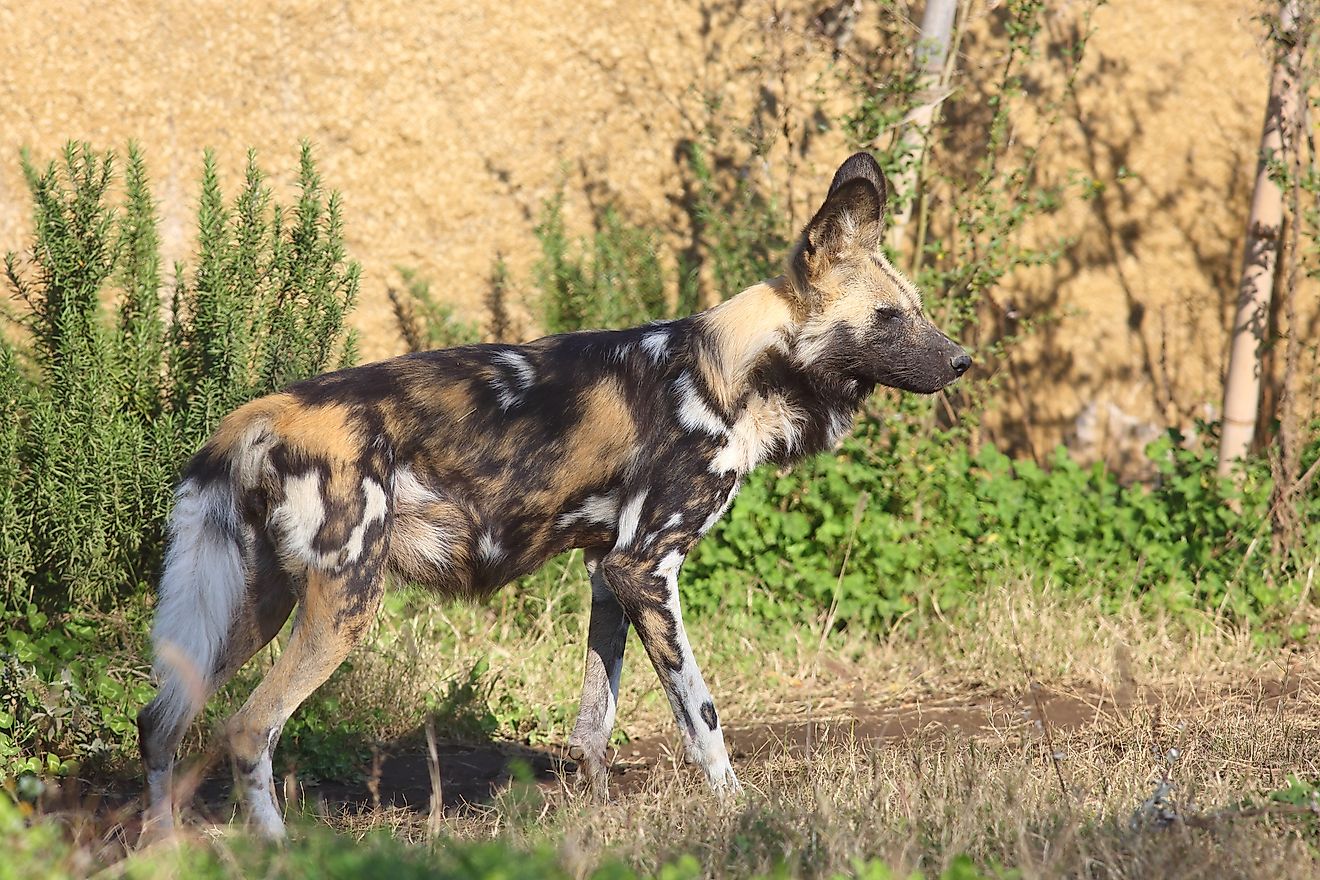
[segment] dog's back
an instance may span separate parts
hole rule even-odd
[[[386,567],[404,579],[449,594],[480,595],[538,567],[546,558],[570,548],[608,547],[616,540],[621,484],[645,482],[647,470],[686,434],[677,422],[682,401],[671,394],[675,377],[689,374],[691,319],[620,331],[594,331],[550,337],[525,345],[476,345],[412,355],[320,376],[248,404],[231,414],[184,471],[177,497],[192,498],[225,521],[249,571],[265,575],[275,565],[294,578],[309,568],[335,570],[371,559],[373,544],[383,544]],[[186,530],[189,504],[176,508],[173,546],[196,543]]]

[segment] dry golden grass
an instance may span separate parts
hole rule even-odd
[[[718,619],[689,618],[686,626],[725,723],[734,727],[780,719],[842,716],[851,711],[915,707],[950,695],[987,692],[1021,697],[1030,680],[1097,700],[1127,704],[1151,694],[1178,705],[1251,689],[1264,681],[1278,688],[1315,672],[1319,654],[1275,647],[1248,628],[1228,626],[1211,615],[1180,620],[1140,613],[1106,614],[1099,599],[1065,597],[1023,577],[977,599],[951,621],[937,615],[897,625],[886,637],[835,631],[822,639],[819,620],[787,621],[775,630],[735,612]],[[372,640],[324,690],[355,714],[354,704],[377,707],[386,724],[363,732],[384,739],[417,731],[425,710],[424,693],[442,696],[483,668],[475,679],[505,711],[500,714],[501,734],[540,743],[563,742],[576,712],[587,619],[583,601],[588,589],[570,558],[555,577],[525,595],[506,591],[487,607],[438,604],[421,595],[382,619]],[[643,651],[633,637],[626,654],[618,724],[626,739],[653,735],[673,727],[669,709]]]

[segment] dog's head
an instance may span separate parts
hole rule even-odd
[[[925,316],[919,291],[884,257],[883,244],[888,183],[872,155],[861,151],[844,162],[837,171],[823,205],[806,226],[789,260],[790,291],[802,321],[794,346],[795,357],[805,368],[868,384],[880,384],[912,392],[933,393],[953,382],[971,366],[971,358]]]

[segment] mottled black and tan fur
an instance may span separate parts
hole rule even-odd
[[[283,724],[358,643],[379,608],[386,575],[428,586],[441,595],[483,597],[569,548],[583,548],[593,587],[582,707],[569,746],[596,790],[603,793],[626,633],[635,626],[673,708],[688,754],[718,791],[737,790],[716,711],[683,629],[676,579],[686,554],[729,506],[744,476],[762,462],[787,462],[829,448],[850,428],[856,409],[878,383],[929,394],[965,372],[971,359],[926,319],[917,290],[882,255],[885,181],[871,156],[857,153],[840,168],[823,205],[804,231],[784,276],[755,286],[707,312],[638,328],[557,335],[523,345],[476,345],[422,353],[320,376],[244,406],[228,416],[187,468],[178,487],[154,633],[161,693],[139,716],[152,834],[167,830],[174,820],[170,788],[174,752],[202,703],[275,634],[297,607],[289,646],[227,727],[236,777],[250,819],[265,835],[281,835],[284,827],[271,781],[271,755]]]

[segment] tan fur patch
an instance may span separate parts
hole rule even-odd
[[[281,439],[292,448],[309,455],[326,459],[331,462],[346,462],[354,460],[360,453],[362,439],[359,435],[359,426],[350,408],[340,403],[318,406],[290,406],[273,416],[272,426]],[[332,481],[337,479],[332,471]]]
[[[682,659],[675,647],[666,636],[670,626],[670,621],[665,614],[653,608],[647,607],[641,610],[638,622],[638,629],[648,637],[645,642],[648,648],[658,654],[656,658],[667,667],[672,668],[679,665]]]
[[[227,726],[230,748],[240,760],[252,762],[267,748],[270,730],[279,727],[297,706],[325,681],[346,656],[355,643],[355,634],[373,619],[379,606],[378,595],[350,612],[343,579],[313,570],[309,572],[306,587],[299,599],[298,621],[286,649]]]
[[[699,317],[702,327],[714,341],[714,349],[698,352],[697,367],[707,387],[722,407],[729,408],[742,394],[745,389],[748,372],[759,356],[769,348],[786,341],[786,335],[795,324],[794,301],[789,281],[783,276],[753,286]]]
[[[600,480],[604,475],[600,470],[601,463],[611,461],[622,462],[628,459],[637,446],[636,427],[622,389],[615,380],[605,380],[596,383],[584,396],[582,404],[582,419],[568,438],[562,464],[558,472],[560,496],[566,498]]]
[[[392,407],[383,408],[388,429],[397,436],[405,435],[411,431],[400,423],[402,411],[409,408],[427,412],[442,411],[448,414],[450,424],[460,424],[475,412],[478,406],[472,380],[449,378],[441,382],[436,382],[434,376],[410,365],[398,367],[402,395],[410,406],[396,409]]]
[[[251,439],[255,432],[270,424],[272,420],[294,403],[291,396],[284,393],[276,393],[247,403],[223,418],[208,445],[225,454],[232,455]]]
[[[613,378],[596,382],[581,398],[581,419],[565,438],[562,454],[546,475],[549,481],[538,488],[507,485],[489,486],[491,494],[497,496],[517,496],[519,505],[526,511],[536,513],[532,533],[525,536],[526,550],[535,556],[554,539],[556,516],[571,499],[614,477],[616,473],[602,469],[602,465],[613,464],[616,469],[624,467],[637,454],[638,440],[635,424],[621,386]],[[495,457],[510,459],[525,449],[519,438],[511,433],[499,438],[494,446],[499,451]]]

